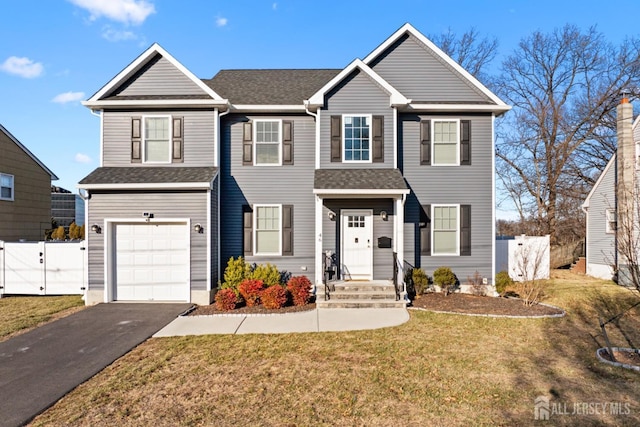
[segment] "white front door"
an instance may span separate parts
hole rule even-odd
[[[341,253],[343,278],[347,280],[359,280],[357,279],[370,280],[373,278],[373,231],[372,220],[373,214],[372,210],[346,210],[341,212],[342,230],[342,249]]]

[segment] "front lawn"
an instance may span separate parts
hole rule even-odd
[[[56,405],[34,420],[34,425],[148,425],[197,426],[201,425],[334,426],[403,426],[534,425],[534,400],[540,395],[550,399],[551,418],[547,425],[601,426],[640,425],[640,374],[598,363],[594,351],[605,344],[599,334],[598,317],[617,313],[635,301],[637,296],[610,283],[559,272],[546,284],[547,302],[567,310],[564,318],[544,319],[487,318],[413,311],[409,322],[399,327],[367,331],[273,335],[230,335],[150,339],[59,401]],[[640,346],[640,309],[635,309],[609,328],[613,346]]]
[[[84,305],[80,295],[74,295],[72,296],[12,296],[0,298],[0,341],[3,341],[16,334],[37,326],[46,322],[78,310]]]

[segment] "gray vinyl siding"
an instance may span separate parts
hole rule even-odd
[[[221,274],[230,257],[243,256],[243,245],[242,210],[244,205],[267,204],[293,205],[293,256],[252,256],[245,258],[248,262],[261,264],[270,263],[295,275],[306,275],[310,280],[314,281],[315,259],[315,197],[313,193],[315,161],[315,122],[313,117],[306,115],[275,116],[257,115],[230,115],[222,117],[221,132],[221,230]],[[243,122],[256,119],[279,119],[293,121],[293,165],[271,166],[242,166],[242,153]]]
[[[340,264],[341,254],[340,244],[341,240],[340,232],[341,216],[341,210],[352,209],[373,209],[373,280],[393,279],[393,248],[378,248],[378,238],[383,236],[393,238],[393,227],[395,219],[394,210],[394,202],[390,199],[325,199],[323,209],[323,230],[322,234],[323,242],[323,252],[330,250],[337,254],[337,260]],[[388,213],[388,221],[383,221],[379,213],[384,210]],[[328,216],[329,210],[336,214],[336,221],[330,220]]]
[[[97,224],[103,227],[104,219],[137,219],[141,218],[143,212],[149,212],[154,214],[152,221],[160,222],[164,219],[190,219],[192,225],[196,223],[206,224],[206,191],[175,192],[161,191],[97,192],[91,192],[91,197],[89,201],[89,215],[87,225],[89,286],[90,290],[104,290],[104,239],[108,236],[105,229],[100,235],[90,231],[90,224]],[[191,231],[191,263],[190,267],[191,277],[191,290],[206,290],[207,264],[207,253],[206,234],[198,234]]]
[[[202,166],[215,166],[215,115],[213,110],[194,110],[180,111],[173,110],[157,111],[148,111],[134,112],[104,111],[103,116],[103,166],[107,167],[120,166],[144,166],[144,163],[131,163],[131,117],[143,117],[147,115],[167,115],[184,117],[183,127],[184,131],[183,145],[184,149],[184,162],[178,163],[162,164],[162,166],[191,166],[195,167]]]
[[[327,95],[326,109],[320,111],[321,124],[320,133],[320,160],[321,168],[392,168],[394,163],[394,145],[393,120],[394,112],[390,105],[390,95],[363,73],[356,71],[339,86]],[[330,124],[332,115],[341,115],[344,114],[357,114],[384,115],[384,162],[374,163],[339,163],[330,161]],[[344,151],[344,144],[341,149]]]
[[[436,102],[440,101],[465,103],[474,102],[486,102],[490,99],[480,92],[456,71],[413,36],[404,38],[400,44],[394,44],[385,52],[372,62],[372,68],[377,73],[405,96],[415,102]]]
[[[118,96],[137,96],[160,95],[203,95],[206,93],[197,84],[162,56],[154,59],[145,67],[119,88]]]
[[[476,270],[483,276],[492,281],[493,259],[493,207],[492,190],[493,186],[492,143],[492,119],[490,115],[461,115],[449,114],[445,116],[403,114],[400,118],[399,123],[401,138],[400,142],[402,155],[401,167],[406,180],[412,191],[405,205],[405,218],[406,228],[405,259],[410,263],[425,270],[430,275],[440,266],[449,266],[463,284]],[[471,256],[419,256],[420,233],[419,222],[419,206],[435,204],[471,204]],[[437,166],[421,165],[419,152],[420,144],[420,120],[448,117],[471,120],[471,166]]]
[[[608,169],[598,184],[594,189],[589,204],[587,220],[587,246],[586,251],[588,263],[592,264],[611,265],[615,264],[615,233],[606,233],[606,209],[615,208],[615,186],[617,170],[616,165],[616,160],[612,159],[613,163]]]

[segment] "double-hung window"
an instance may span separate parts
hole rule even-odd
[[[254,239],[255,243],[255,255],[281,255],[281,247],[282,205],[257,205],[254,207],[255,217],[255,235]]]
[[[14,179],[13,175],[6,174],[0,173],[0,200],[13,201],[14,199]]]
[[[432,214],[433,224],[433,247],[432,249],[433,255],[459,255],[459,205],[434,205]]]
[[[345,115],[343,118],[344,137],[343,146],[343,162],[371,162],[370,146],[370,128],[372,119],[370,115]]]
[[[460,120],[433,120],[433,158],[433,165],[459,165],[460,139],[459,133],[460,125]]]
[[[171,141],[170,116],[148,116],[144,118],[144,161],[147,163],[171,163]]]
[[[616,212],[615,209],[609,208],[610,209],[606,209],[605,213],[606,215],[606,219],[605,232],[609,234],[611,233],[615,233],[617,226]]]
[[[282,165],[281,155],[282,151],[281,147],[282,137],[282,122],[279,120],[255,120],[254,127],[255,136],[254,137],[255,157],[255,165]]]

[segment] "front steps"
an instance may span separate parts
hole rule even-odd
[[[324,285],[319,286],[315,305],[319,308],[405,308],[406,304],[403,293],[401,293],[401,299],[397,302],[394,285],[389,281],[336,281],[329,284],[336,289],[329,292],[329,299],[325,301],[324,294]]]

